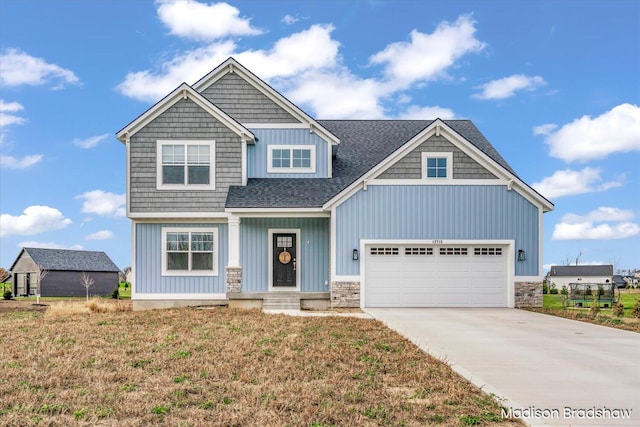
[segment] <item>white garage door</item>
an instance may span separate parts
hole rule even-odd
[[[402,244],[396,245],[386,243],[378,245],[369,245],[365,247],[365,276],[364,297],[365,307],[507,307],[507,247],[496,245],[464,245],[438,246]]]

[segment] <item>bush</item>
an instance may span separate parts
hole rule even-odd
[[[624,314],[624,306],[619,302],[617,302],[612,305],[612,313],[617,317],[622,317]]]
[[[12,292],[8,290],[9,291],[5,291],[3,295],[4,300],[11,300],[12,298]]]
[[[117,287],[112,293],[112,299],[119,299],[119,291]]]
[[[543,283],[543,294],[548,294],[549,290],[548,285],[545,283]]]
[[[567,285],[563,285],[563,286],[560,292],[563,295],[568,295],[568,290],[566,286]]]
[[[636,299],[634,305],[633,310],[632,308],[631,314],[633,317],[640,318],[640,299]]]

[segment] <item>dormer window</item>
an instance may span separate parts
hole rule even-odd
[[[447,180],[453,178],[453,154],[449,152],[422,152],[422,178],[428,180]]]
[[[315,173],[315,146],[309,145],[268,145],[268,158],[267,173]]]

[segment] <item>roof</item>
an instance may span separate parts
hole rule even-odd
[[[226,208],[299,208],[320,207],[374,167],[434,122],[434,120],[317,120],[321,125],[340,139],[340,146],[333,161],[332,178],[295,178],[291,179],[255,178],[249,179],[245,187],[237,186],[230,186],[226,204]],[[516,173],[470,120],[442,120],[446,124],[507,171],[517,177]]]
[[[557,277],[579,277],[613,276],[613,265],[579,265],[575,266],[551,266],[550,272],[550,276]]]
[[[47,270],[56,271],[84,271],[107,272],[119,272],[120,270],[112,260],[107,256],[105,252],[57,249],[35,248],[23,248],[18,257],[11,267],[11,271],[24,251],[26,252],[36,264]]]

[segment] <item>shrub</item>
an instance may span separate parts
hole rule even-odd
[[[563,285],[563,286],[560,292],[563,295],[568,295],[568,290],[566,286],[567,285]]]
[[[11,300],[12,298],[12,292],[8,290],[4,292],[3,296],[4,300]]]
[[[548,294],[549,290],[549,288],[547,284],[545,283],[543,283],[543,294]]]
[[[632,310],[631,313],[631,314],[633,317],[640,318],[640,299],[636,299]]]
[[[612,305],[612,313],[617,317],[622,317],[624,314],[624,306],[619,302],[617,302]]]
[[[119,291],[117,287],[112,293],[112,299],[119,299]]]

